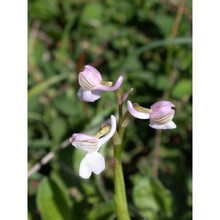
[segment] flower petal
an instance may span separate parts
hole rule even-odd
[[[102,93],[102,91],[98,90],[85,90],[81,88],[80,88],[77,93],[77,94],[81,101],[89,102],[93,102],[97,100],[101,97]]]
[[[86,162],[86,166],[90,169],[89,170],[92,172],[98,175],[99,174],[105,169],[105,160],[104,158],[100,153],[96,152],[90,152],[92,153],[87,153],[83,160],[87,161]]]
[[[98,76],[101,81],[102,79],[102,77],[99,71],[95,68],[89,65],[86,65],[85,68],[85,70],[87,70],[96,74],[97,76],[97,78]]]
[[[152,111],[152,113],[150,117],[150,120],[152,124],[166,124],[168,123],[173,119],[175,112],[173,109],[168,109],[163,107],[157,110]]]
[[[100,85],[98,88],[99,90],[106,91],[113,91],[118,89],[121,85],[123,81],[123,76],[119,76],[118,80],[116,82],[113,86]]]
[[[72,145],[76,147],[77,148],[90,152],[92,151],[96,151],[98,148],[98,138],[95,137],[90,135],[79,133],[74,133],[70,139],[69,139]]]
[[[79,174],[82,178],[87,179],[91,176],[92,172],[89,167],[85,158],[87,157],[84,157],[81,162],[80,164],[79,173]]]
[[[149,124],[149,126],[155,129],[175,129],[176,128],[176,124],[172,121],[171,121],[168,123],[163,125],[157,124]]]
[[[149,114],[145,112],[141,112],[136,110],[130,100],[127,101],[128,110],[132,116],[133,116],[139,119],[148,119],[150,118],[150,114]]]
[[[82,88],[86,90],[93,90],[97,89],[100,84],[101,80],[102,82],[102,77],[100,73],[94,67],[87,65],[82,72],[79,73],[78,78],[79,83]]]
[[[157,109],[163,107],[168,107],[169,109],[173,107],[175,107],[174,104],[169,101],[160,101],[158,102],[154,103],[156,104],[151,105],[151,107],[150,107],[152,110]]]
[[[116,130],[116,120],[115,116],[111,115],[111,128],[110,130],[106,135],[99,139],[98,143],[98,147],[100,147],[108,141],[114,134]]]
[[[74,133],[70,139],[71,142],[85,142],[83,141],[97,142],[97,138],[93,136],[82,133]]]

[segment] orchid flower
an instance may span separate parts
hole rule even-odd
[[[79,149],[81,149],[87,151],[87,153],[80,163],[79,174],[82,178],[88,179],[91,176],[92,172],[96,174],[97,175],[101,173],[105,168],[105,160],[103,156],[98,152],[99,148],[105,144],[114,134],[116,130],[116,120],[115,116],[111,115],[111,127],[109,132],[103,136],[99,138],[98,137],[80,133],[74,133],[70,139],[69,139],[72,145]]]
[[[128,110],[132,116],[133,116],[140,119],[150,119],[150,123],[149,126],[155,129],[172,129],[176,128],[176,125],[172,120],[174,116],[175,112],[172,108],[173,107],[175,107],[171,102],[167,101],[161,101],[157,102],[150,107],[150,109],[142,107],[137,104],[132,104],[130,100],[127,101]]]
[[[89,65],[86,65],[83,71],[79,73],[78,78],[79,83],[81,87],[78,91],[77,94],[81,101],[89,102],[93,102],[99,99],[104,91],[113,91],[118,89],[121,85],[123,81],[123,78],[124,77],[120,76],[114,85],[113,82],[107,82],[102,80],[102,77],[98,70],[93,67]]]

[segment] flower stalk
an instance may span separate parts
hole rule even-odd
[[[117,219],[118,220],[130,220],[126,195],[125,185],[122,164],[121,156],[122,152],[122,145],[123,141],[124,131],[125,128],[122,127],[122,104],[120,105],[119,103],[119,123],[118,128],[119,136],[121,140],[121,143],[114,146],[114,200]]]

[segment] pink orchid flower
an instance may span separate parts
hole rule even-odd
[[[96,174],[97,175],[101,173],[105,168],[105,160],[103,156],[98,152],[99,148],[105,144],[114,134],[116,130],[116,120],[115,116],[111,115],[111,127],[109,132],[99,139],[98,137],[80,133],[74,133],[70,139],[69,139],[72,145],[79,149],[81,149],[87,151],[87,153],[80,163],[79,174],[82,178],[87,179],[91,176],[92,172]]]
[[[78,91],[77,94],[81,101],[89,102],[93,102],[99,99],[104,91],[113,91],[118,89],[121,85],[123,81],[123,78],[124,77],[120,76],[114,85],[113,82],[107,82],[102,80],[102,77],[98,70],[93,67],[89,65],[86,65],[83,71],[79,73],[78,80],[81,87]]]
[[[150,109],[142,107],[136,104],[132,104],[130,100],[127,102],[128,110],[132,116],[133,116],[140,119],[150,119],[150,123],[149,126],[155,129],[172,129],[176,128],[176,125],[172,120],[174,116],[175,112],[172,108],[173,107],[175,107],[171,102],[167,101],[161,101],[157,102],[150,107]]]

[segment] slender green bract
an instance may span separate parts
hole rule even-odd
[[[121,141],[121,143],[117,145],[114,146],[114,191],[115,189],[114,196],[114,201],[117,219],[118,220],[130,220],[128,209],[126,194],[124,179],[122,164],[121,158],[122,148],[122,144],[124,132],[124,127],[123,129],[121,125],[122,119],[122,105],[119,105],[119,127],[118,125],[119,130],[119,134]]]

